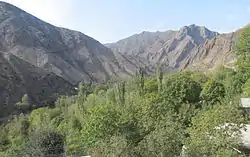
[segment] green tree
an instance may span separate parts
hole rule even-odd
[[[139,91],[140,96],[142,96],[144,92],[144,78],[145,80],[144,75],[144,71],[142,67],[139,67],[139,68],[136,73],[136,82],[137,88]]]
[[[86,99],[84,103],[82,104],[82,108],[85,108],[83,109],[87,110],[91,108],[96,105],[98,105],[97,101],[99,97],[95,94],[93,93],[94,94],[89,94]]]
[[[82,80],[79,84],[78,89],[78,98],[79,100],[78,101],[80,104],[84,102],[85,101],[89,91],[89,87],[90,89],[89,85],[85,84]]]
[[[237,69],[244,77],[245,82],[249,77],[250,75],[250,52],[250,44],[249,46],[250,40],[250,27],[248,27],[243,30],[242,31],[238,40],[236,43],[235,48],[235,52],[238,57],[236,65],[237,65]]]
[[[33,133],[28,142],[27,142],[23,151],[25,155],[25,156],[32,157],[40,157],[57,156],[59,157],[64,155],[64,136],[56,131],[50,130],[43,131],[39,130],[39,131]]]
[[[200,157],[204,156],[209,157],[216,156],[216,154],[222,151],[229,150],[233,147],[237,149],[240,135],[240,130],[245,126],[241,125],[244,124],[244,118],[241,112],[237,106],[229,105],[216,105],[212,109],[200,111],[192,120],[192,124],[188,131],[190,136],[186,144],[188,152],[192,157]]]
[[[140,156],[147,157],[176,157],[180,155],[182,149],[182,145],[184,137],[184,130],[181,125],[175,122],[170,121],[169,119],[165,119],[164,121],[157,126],[156,126],[155,130],[151,132],[143,138],[143,139],[139,144],[138,148],[137,148],[140,154]]]
[[[220,65],[217,67],[212,71],[213,75],[213,79],[217,80],[222,82],[228,78],[233,76],[235,73],[235,71],[233,69],[227,68],[222,65]]]
[[[208,79],[208,78],[204,73],[198,72],[193,72],[195,73],[191,73],[190,78],[195,81],[199,83],[201,85],[203,85]]]
[[[221,102],[223,99],[225,95],[225,89],[223,84],[213,79],[211,79],[207,81],[204,85],[200,94],[201,99],[206,101],[208,103],[213,105],[214,104],[218,102]]]
[[[0,126],[0,152],[2,152],[6,151],[9,146],[11,143],[11,141],[9,140],[7,128],[3,126]]]
[[[128,157],[135,156],[133,147],[131,147],[127,141],[123,136],[115,135],[110,138],[109,138],[102,140],[98,141],[94,146],[89,149],[89,151],[92,156],[99,157],[108,156],[113,157]]]
[[[146,80],[145,81],[145,86],[144,84],[145,92],[146,93],[152,93],[158,91],[159,85],[157,81],[157,78],[156,77],[152,77]]]
[[[163,71],[161,65],[158,65],[157,68],[156,74],[158,86],[158,92],[161,93],[162,89],[163,74]]]
[[[242,88],[243,93],[242,93],[244,97],[250,97],[250,80],[249,78],[243,86],[243,90]]]
[[[110,137],[112,135],[116,132],[118,127],[117,125],[119,118],[119,111],[118,113],[115,106],[108,105],[102,104],[104,105],[97,105],[89,109],[89,110],[86,115],[85,120],[83,124],[82,136],[83,140],[86,144],[88,146],[92,145],[99,140]]]
[[[115,93],[114,89],[108,89],[106,93],[106,100],[107,104],[112,104],[112,105],[116,104],[116,100]]]
[[[185,73],[177,73],[179,74],[174,74],[168,77],[164,82],[164,97],[172,101],[180,103],[194,103],[199,101],[199,96],[201,91],[201,87],[200,84],[195,81],[191,79],[189,75]]]
[[[96,94],[100,93],[98,92],[102,90],[105,91],[107,90],[107,86],[104,84],[99,84],[95,85],[95,86],[93,90],[94,93]]]
[[[124,105],[125,103],[125,82],[124,81],[122,82],[117,84],[117,92],[118,100],[121,105]]]

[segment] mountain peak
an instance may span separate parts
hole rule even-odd
[[[206,39],[210,39],[218,35],[220,33],[214,32],[208,29],[204,26],[200,26],[193,24],[190,25],[182,27],[179,31],[179,35],[182,37],[184,36],[188,36],[192,37],[197,44],[201,44],[205,42]]]
[[[207,27],[199,25],[193,24],[189,24],[191,25],[187,25],[180,28],[180,30],[185,30],[186,29],[195,31],[194,30],[208,31],[214,32],[213,31],[208,29]]]
[[[208,31],[212,32],[214,32],[210,30],[204,26],[194,25],[196,24],[190,24],[192,25],[188,25],[181,28],[180,31],[195,31],[206,32],[210,32]]]
[[[195,24],[191,24],[183,27],[194,28],[200,28],[205,26],[200,26]]]

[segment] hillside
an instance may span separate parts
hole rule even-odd
[[[26,62],[11,54],[0,52],[0,65],[1,63],[0,70],[0,118],[10,114],[14,109],[14,104],[20,101],[24,94],[28,94],[30,100],[30,104],[35,105],[38,107],[48,105],[53,103],[57,99],[58,95],[62,95],[73,94],[76,92],[73,85],[66,81],[62,78],[52,73],[49,73]]]
[[[210,40],[219,35],[219,33],[208,30],[207,28],[195,25],[191,25],[187,26],[183,26],[180,30],[176,31],[172,31],[172,30],[164,32],[143,32],[121,40],[117,42],[112,44],[107,45],[115,52],[120,52],[120,53],[147,61],[146,65],[151,65],[155,66],[158,63],[162,64],[163,66],[173,70],[178,70],[183,68],[187,63],[188,65],[189,60],[193,58],[195,54],[194,52],[199,46],[203,44],[208,40]]]
[[[109,79],[110,77],[115,76],[127,77],[131,75],[134,69],[134,65],[130,65],[129,62],[122,64],[121,65],[117,59],[117,54],[115,54],[110,50],[94,39],[82,33],[63,28],[59,28],[45,22],[35,17],[16,7],[0,1],[1,12],[0,10],[0,50],[11,54],[37,67],[38,67],[62,77],[71,83],[75,84],[82,80],[88,81],[104,81]],[[129,71],[126,70],[126,66],[130,66]],[[125,60],[121,55],[119,60]]]
[[[187,69],[197,70],[201,70],[204,71],[209,69],[213,69],[217,64],[223,65],[227,67],[234,67],[234,63],[236,60],[236,56],[233,52],[233,48],[239,35],[240,30],[238,30],[238,31],[226,34],[221,34],[210,40],[209,40],[195,49],[193,51],[194,56],[190,59],[188,64],[186,66]]]
[[[121,40],[115,43],[112,43],[105,45],[115,51],[135,59],[142,61],[146,66],[150,67],[155,70],[156,65],[160,63],[164,68],[166,72],[176,72],[182,70],[193,70],[206,71],[215,67],[219,64],[228,67],[234,67],[234,63],[237,58],[233,52],[233,48],[242,29],[248,27],[246,26],[234,32],[220,34],[216,32],[211,31],[205,27],[202,26],[192,25],[182,27],[179,31],[153,32],[143,32]]]

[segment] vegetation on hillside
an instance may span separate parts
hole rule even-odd
[[[31,157],[36,157],[59,156],[65,154],[68,156],[79,155],[90,155],[94,157],[132,157],[177,157],[184,152],[187,155],[194,157],[223,157],[234,156],[235,152],[234,148],[240,149],[239,140],[239,131],[249,122],[249,118],[239,107],[239,96],[250,96],[250,70],[247,69],[250,67],[250,28],[245,28],[235,50],[239,57],[236,70],[220,67],[211,73],[207,74],[195,72],[182,72],[164,76],[159,65],[156,75],[151,77],[145,77],[142,68],[139,69],[134,79],[127,82],[119,82],[115,84],[97,85],[88,85],[83,82],[79,84],[78,95],[72,96],[61,96],[56,102],[54,107],[34,109],[30,114],[17,116],[9,123],[0,127],[0,156],[20,157],[24,156]],[[28,97],[25,95],[19,105],[28,104]],[[229,127],[219,127],[225,125]]]

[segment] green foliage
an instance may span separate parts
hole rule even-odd
[[[184,138],[184,131],[181,125],[177,123],[169,121],[170,120],[165,120],[163,124],[161,124],[155,128],[155,130],[151,132],[147,135],[144,138],[139,144],[138,149],[140,153],[141,156],[148,157],[156,157],[161,156],[172,157],[179,156],[181,152],[183,140]]]
[[[202,111],[196,116],[192,120],[192,126],[188,129],[190,136],[187,145],[189,154],[194,157],[207,156],[214,156],[218,153],[223,150],[231,150],[232,148],[237,146],[239,140],[240,130],[243,126],[244,118],[241,112],[237,106],[227,105],[217,105],[211,109]]]
[[[116,100],[115,93],[114,89],[108,89],[106,93],[106,103],[109,104],[113,105],[116,104]]]
[[[215,70],[213,70],[212,74],[212,78],[215,80],[220,81],[222,83],[228,79],[229,78],[230,78],[236,74],[234,70],[229,68],[227,68],[222,65],[218,66]]]
[[[75,96],[62,96],[60,97],[59,97],[55,103],[55,105],[56,107],[61,109],[66,108],[73,104],[77,103],[77,97]]]
[[[176,102],[182,103],[180,102],[189,103],[194,103],[199,101],[199,97],[201,90],[200,84],[193,80],[192,80],[188,74],[183,74],[179,73],[181,74],[175,74],[168,77],[164,81],[164,88],[163,86],[164,95],[166,98]]]
[[[207,102],[212,105],[218,102],[221,102],[223,99],[225,95],[225,89],[223,84],[213,79],[211,79],[207,81],[204,85],[202,89],[202,92],[200,94],[201,99],[206,101]]]
[[[91,93],[91,85],[89,84],[85,84],[83,81],[79,83],[78,90],[78,104],[82,104],[86,99],[87,95]]]
[[[104,84],[98,84],[93,87],[94,88],[93,91],[96,95],[97,94],[101,91],[106,91],[108,89],[106,85]]]
[[[91,108],[96,105],[98,100],[98,96],[95,94],[89,94],[85,101],[82,105],[83,108],[87,110]]]
[[[245,28],[242,32],[241,32],[239,40],[238,39],[237,43],[235,47],[235,50],[236,54],[240,56],[244,59],[244,57],[248,56],[250,51],[249,40],[250,42],[250,27]],[[243,60],[237,60],[240,62]]]
[[[248,25],[248,27],[244,29],[241,33],[241,35],[238,41],[237,40],[236,48],[236,52],[238,55],[242,55],[247,54],[250,52],[250,47],[249,43],[250,39],[250,28]]]
[[[239,39],[236,44],[235,48],[235,52],[237,56],[238,54],[237,65],[237,69],[243,76],[244,80],[246,80],[248,79],[250,75],[249,71],[250,67],[250,45],[249,47],[250,39],[250,27],[247,27],[242,31]]]
[[[143,95],[144,91],[144,84],[145,80],[144,75],[144,71],[141,66],[140,68],[139,66],[139,68],[136,73],[136,76],[135,80],[136,78],[135,82],[136,80],[136,85],[139,92],[140,96]]]
[[[163,71],[161,66],[159,65],[158,64],[156,74],[158,86],[158,92],[161,93],[162,89],[163,74]]]
[[[84,121],[82,133],[83,133],[83,140],[85,143],[90,145],[105,137],[111,136],[115,131],[117,128],[117,119],[119,118],[119,114],[116,110],[115,107],[106,105],[97,105],[90,109],[87,114],[86,117],[85,121]]]
[[[125,103],[125,82],[120,82],[122,83],[118,83],[117,86],[117,90],[118,102],[122,105],[126,104]]]
[[[243,92],[243,96],[245,97],[249,97],[250,95],[250,80],[249,78],[243,86],[243,90],[242,88]]]
[[[39,157],[55,156],[63,156],[64,152],[64,136],[59,133],[55,131],[51,130],[47,130],[45,131],[38,131],[34,133],[33,134],[28,141],[24,147],[23,152],[24,155],[30,157],[34,157],[41,156]]]
[[[93,147],[89,149],[90,154],[95,157],[112,156],[128,157],[135,156],[135,154],[133,148],[134,147],[131,147],[124,137],[116,135],[115,135],[111,137],[100,141],[96,143]]]
[[[157,78],[155,77],[151,77],[153,78],[150,78],[146,81],[144,86],[145,88],[145,93],[151,93],[155,92],[161,88],[162,90],[162,87],[159,87],[159,83],[157,82]]]
[[[0,128],[0,152],[5,151],[8,149],[8,145],[9,146],[11,141],[9,140],[8,135],[7,128],[6,128],[2,126]]]
[[[231,99],[238,95],[242,93],[242,87],[245,82],[245,80],[243,80],[242,75],[238,73],[234,74],[233,76],[229,77],[224,80],[224,87],[225,85],[227,99]]]
[[[199,83],[201,85],[202,85],[208,80],[208,76],[204,75],[206,74],[196,72],[195,73],[191,73],[190,78],[195,81]]]

